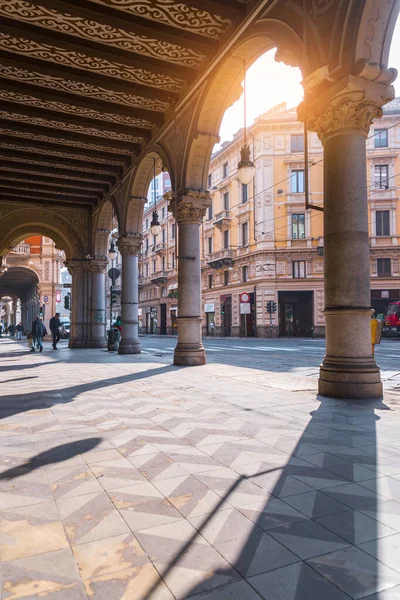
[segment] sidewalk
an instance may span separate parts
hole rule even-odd
[[[243,367],[215,364],[189,369],[173,367],[168,359],[146,355],[120,356],[99,350],[70,350],[63,345],[55,352],[46,343],[44,353],[30,353],[24,343],[0,339],[0,547],[3,600],[19,599],[76,600],[170,600],[191,597],[201,600],[340,600],[350,599],[395,600],[400,599],[400,396],[393,393],[382,403],[316,400],[315,382]]]

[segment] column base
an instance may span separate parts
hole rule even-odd
[[[175,349],[174,356],[174,365],[179,366],[198,366],[206,364],[206,353],[204,348],[202,345],[200,346],[193,347],[187,344],[178,343]]]
[[[139,342],[135,342],[125,341],[125,344],[123,340],[124,339],[122,339],[119,345],[118,350],[118,354],[140,354],[141,352],[141,347]]]
[[[354,400],[382,399],[383,395],[383,389],[380,375],[380,371],[373,358],[339,358],[326,356],[321,366],[318,387],[319,394],[327,397]]]
[[[103,340],[89,340],[88,347],[91,348],[103,348],[107,347],[107,341],[102,339]]]
[[[78,340],[70,339],[68,345],[69,348],[73,348],[77,349],[85,347],[82,340]]]

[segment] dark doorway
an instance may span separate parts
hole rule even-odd
[[[225,296],[221,296],[220,300],[221,302],[221,317],[222,337],[231,337],[232,319],[232,295],[227,295]]]
[[[313,291],[278,292],[279,308],[279,335],[290,337],[311,337],[313,324]]]
[[[160,304],[160,334],[162,335],[166,335],[167,331],[167,306],[164,302],[164,304]]]

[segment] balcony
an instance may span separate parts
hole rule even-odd
[[[238,215],[240,216],[250,212],[251,208],[249,200],[248,199],[245,203],[241,203],[238,207]]]
[[[234,254],[234,250],[227,249],[211,254],[210,257],[211,260],[207,261],[207,265],[214,269],[218,269],[226,267],[231,267],[233,264]]]
[[[371,246],[389,246],[398,245],[398,237],[396,236],[378,236],[370,238],[370,242]]]
[[[157,244],[156,244],[153,249],[156,253],[160,255],[166,252],[166,244],[165,242],[161,242]]]
[[[214,226],[215,226],[220,229],[224,226],[228,225],[230,223],[231,219],[229,215],[230,215],[230,211],[229,210],[225,210],[215,215],[214,222]]]
[[[291,242],[291,247],[304,248],[305,248],[309,245],[308,244],[306,239],[292,239]]]
[[[214,223],[214,218],[212,218],[203,221],[203,230],[206,232],[210,231],[213,227]]]
[[[151,278],[151,283],[156,284],[166,283],[168,280],[168,271],[163,270],[165,271],[158,271],[154,273],[153,274]]]
[[[29,257],[30,255],[30,244],[20,243],[15,246],[15,247],[11,249],[11,253],[15,255],[16,254],[21,255],[24,257]]]

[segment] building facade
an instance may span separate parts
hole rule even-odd
[[[239,131],[231,142],[226,142],[212,157],[208,182],[212,201],[201,227],[202,267],[203,334],[222,336],[321,336],[325,334],[324,303],[324,247],[323,224],[323,204],[323,147],[315,133],[308,133],[309,159],[309,203],[316,208],[306,208],[304,144],[303,124],[297,121],[296,111],[281,104],[259,117],[247,132],[255,168],[255,177],[247,187],[237,179],[237,166],[243,141],[243,132]],[[367,165],[370,251],[371,305],[378,314],[385,314],[389,303],[400,299],[400,211],[398,207],[400,162],[400,98],[384,106],[382,118],[375,121],[367,142]],[[152,205],[145,210],[143,226],[144,241],[140,262],[140,303],[139,316],[142,333],[176,334],[177,300],[178,295],[176,226],[164,197],[156,204],[162,227],[161,234],[155,238],[150,231]]]

